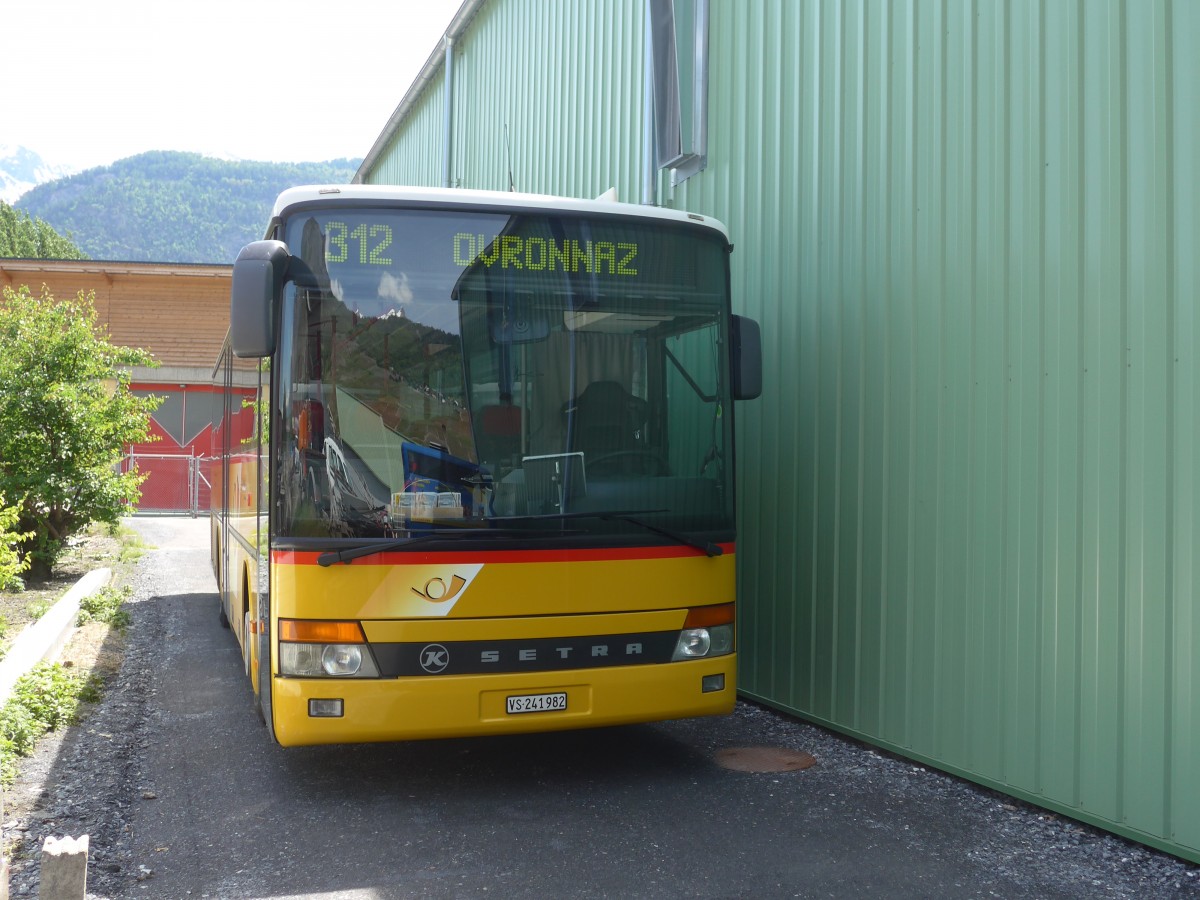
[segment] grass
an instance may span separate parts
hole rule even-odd
[[[123,526],[108,529],[110,536],[118,540],[120,544],[117,556],[118,562],[122,564],[132,564],[142,557],[149,547],[141,540],[140,535]]]
[[[43,617],[50,609],[53,605],[52,601],[43,598],[39,598],[29,602],[25,608],[31,620],[35,621]]]

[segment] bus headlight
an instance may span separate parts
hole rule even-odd
[[[709,627],[710,645],[709,656],[727,655],[733,652],[734,646],[734,633],[733,624]]]
[[[310,622],[302,620],[280,620],[279,671],[283,676],[303,677],[366,678],[379,677],[378,669],[368,648],[360,625],[356,622]]]
[[[733,625],[713,625],[705,628],[692,628],[682,630],[672,657],[672,661],[727,655],[733,651]]]
[[[691,608],[688,612],[672,657],[673,661],[711,657],[731,654],[734,650],[734,605],[732,603]]]
[[[680,634],[672,659],[674,661],[685,659],[703,657],[708,655],[711,645],[709,630],[705,628],[684,629]]]
[[[336,645],[326,645],[322,651],[321,660],[325,673],[332,676],[352,676],[358,673],[362,666],[363,657],[361,649],[358,645]]]
[[[378,677],[378,670],[369,652],[362,645],[332,644],[315,644],[279,642],[279,670],[281,675],[297,677]]]

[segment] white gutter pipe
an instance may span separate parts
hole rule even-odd
[[[650,6],[651,0],[644,0],[644,35],[643,140],[642,144],[643,166],[642,205],[656,205],[658,189],[655,153],[654,80],[653,34]]]
[[[454,38],[448,33],[444,38],[444,114],[443,137],[443,185],[448,188],[453,187],[452,162],[452,129],[453,107],[453,60]]]

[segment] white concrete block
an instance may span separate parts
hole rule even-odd
[[[89,845],[89,837],[84,835],[78,838],[65,837],[61,838],[47,837],[43,845],[41,857],[39,895],[40,900],[84,900],[86,893],[86,870]]]

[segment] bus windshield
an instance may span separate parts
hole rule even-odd
[[[326,206],[292,212],[283,223],[282,238],[298,261],[284,295],[278,352],[273,365],[272,468],[275,533],[280,538],[400,539],[472,529],[566,540],[665,543],[674,532],[721,542],[733,536],[727,336],[729,255],[723,237],[710,229],[636,218],[531,211],[475,211]]]

